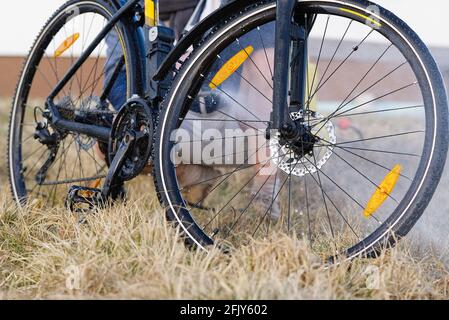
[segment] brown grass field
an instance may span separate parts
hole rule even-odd
[[[449,299],[449,269],[443,261],[441,250],[432,250],[432,240],[427,233],[442,231],[430,227],[435,224],[428,215],[411,238],[402,241],[398,247],[384,252],[376,259],[361,259],[326,269],[305,243],[282,234],[275,234],[266,239],[251,241],[248,245],[235,249],[231,255],[224,255],[218,249],[208,253],[187,250],[179,239],[176,230],[165,223],[164,215],[152,191],[151,178],[142,178],[143,188],[149,192],[141,193],[130,190],[131,199],[125,204],[121,204],[88,217],[87,223],[82,225],[65,209],[44,210],[31,207],[25,210],[17,210],[10,197],[4,156],[2,156],[0,167],[0,299],[187,299]],[[0,110],[0,147],[4,154],[7,125],[8,103],[2,102]],[[446,210],[439,205],[431,205],[437,217],[441,217]],[[445,199],[441,191],[436,199]],[[425,246],[420,239],[426,239]]]

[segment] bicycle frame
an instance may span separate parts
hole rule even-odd
[[[297,0],[277,0],[277,17],[290,17],[290,19],[276,19],[276,26],[273,109],[270,130],[277,130],[287,136],[296,134],[290,115],[292,111],[303,111],[306,94],[307,46],[307,34],[305,28],[307,24],[307,17],[294,16],[294,11]],[[77,60],[55,87],[46,101],[46,105],[50,112],[53,125],[63,130],[74,131],[105,142],[109,142],[111,129],[95,125],[66,120],[60,115],[54,103],[54,98],[58,95],[96,48],[118,22],[133,13],[135,24],[135,32],[142,34],[145,28],[147,38],[138,37],[137,50],[148,50],[151,45],[157,45],[158,37],[162,36],[166,42],[170,42],[170,33],[159,26],[159,11],[158,0],[145,0],[145,8],[139,8],[139,0],[128,0],[119,9],[93,41]],[[169,63],[174,60],[169,55],[169,51],[164,54],[148,55],[147,61],[142,68],[142,75],[148,75],[147,79],[131,79],[130,93],[132,97],[145,97],[153,102],[153,107],[157,108],[161,98],[160,85],[165,89],[169,85],[163,83],[164,69],[167,73],[167,59]],[[185,48],[185,42],[181,41],[180,47]],[[228,10],[233,6],[232,2],[228,6]],[[204,23],[209,23],[213,20],[210,19]],[[142,23],[142,13],[144,17],[144,23]],[[139,70],[132,72],[138,74]],[[196,30],[191,31],[195,34]]]
[[[111,30],[115,27],[117,23],[136,8],[140,0],[129,0],[115,13],[102,30],[84,52],[80,56],[58,83],[50,94],[46,101],[46,106],[51,113],[51,117],[53,125],[60,129],[76,132],[97,139],[101,141],[108,142],[110,138],[111,129],[105,127],[66,120],[61,116],[54,103],[54,99],[62,90],[89,57],[96,48],[105,38]],[[131,96],[136,96],[143,97],[145,89],[142,83],[144,83],[143,79],[131,79],[130,86]],[[138,50],[142,50],[145,44],[141,38],[138,42]],[[142,31],[142,26],[137,24],[140,22],[136,20],[136,32]],[[157,0],[154,9],[155,18],[158,9]],[[141,13],[135,12],[135,16],[137,20]],[[135,70],[132,74],[138,74],[139,70]],[[130,63],[132,68],[136,64]],[[143,75],[147,71],[143,68]],[[154,23],[157,23],[156,18]],[[150,1],[154,3],[156,1]]]

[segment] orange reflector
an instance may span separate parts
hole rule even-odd
[[[254,51],[254,46],[249,46],[239,52],[226,62],[222,67],[217,73],[209,85],[210,88],[214,90],[231,76],[250,56]]]
[[[66,51],[79,39],[80,35],[79,33],[76,33],[66,39],[55,51],[54,53],[54,57],[56,58],[60,56]]]
[[[402,167],[399,163],[390,171],[378,187],[366,206],[364,214],[367,218],[372,216],[383,204],[392,193],[397,183],[399,176],[401,175]]]
[[[100,185],[101,183],[101,179],[96,179],[89,184],[89,188],[93,189],[97,189]],[[81,193],[80,191],[80,196],[81,196],[85,198],[89,198],[93,196],[94,194],[94,192],[90,191],[82,191]]]
[[[89,186],[89,188],[93,188],[95,189],[99,187],[101,183],[101,179],[97,179],[93,181]]]

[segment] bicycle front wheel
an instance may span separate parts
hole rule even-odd
[[[305,21],[309,41],[307,94],[301,110],[292,108],[291,119],[306,124],[307,134],[296,143],[286,144],[275,136],[266,137],[272,110],[274,55],[275,0],[247,6],[234,17],[220,22],[212,33],[192,54],[180,71],[166,99],[158,129],[155,166],[156,183],[170,219],[180,226],[189,244],[205,249],[214,244],[240,245],[254,237],[265,237],[274,232],[284,232],[306,239],[316,253],[326,257],[350,257],[372,253],[398,236],[406,235],[422,214],[431,198],[439,181],[446,157],[448,122],[446,94],[441,76],[435,63],[425,46],[411,29],[393,14],[367,1],[347,1],[325,0],[298,2],[297,12]],[[292,64],[299,57],[291,57]]]

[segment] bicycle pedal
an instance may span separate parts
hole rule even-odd
[[[82,212],[91,211],[100,206],[104,203],[101,189],[74,186],[69,189],[66,201],[66,206],[70,211],[75,212]]]

